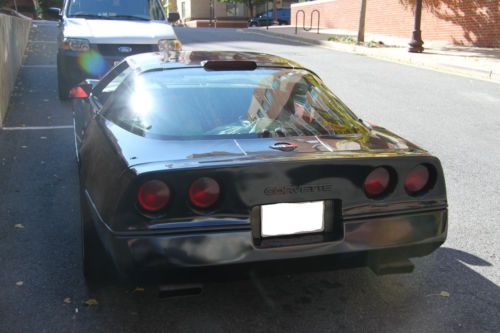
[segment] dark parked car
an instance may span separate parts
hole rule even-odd
[[[290,8],[278,8],[276,11],[276,20],[274,20],[274,14],[272,9],[268,11],[257,15],[249,19],[248,24],[250,26],[261,26],[272,25],[276,22],[280,25],[289,25],[290,23],[291,12]]]
[[[74,100],[76,152],[79,163],[84,271],[88,281],[100,281],[110,267],[129,278],[142,281],[197,282],[209,279],[232,278],[247,274],[266,274],[364,266],[369,266],[378,273],[398,273],[411,271],[413,267],[408,258],[427,255],[444,243],[447,233],[447,202],[444,177],[440,161],[422,149],[382,127],[372,126],[358,118],[322,82],[316,74],[294,62],[270,54],[192,51],[172,54],[152,53],[128,57],[98,82],[88,81],[70,91]]]

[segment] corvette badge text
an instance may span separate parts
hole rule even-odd
[[[310,185],[298,186],[286,185],[284,186],[272,186],[264,188],[264,194],[269,196],[280,195],[296,194],[301,193],[310,193],[325,192],[329,192],[333,191],[333,185]]]

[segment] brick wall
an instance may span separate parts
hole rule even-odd
[[[445,41],[453,44],[486,47],[500,47],[500,0],[424,0],[424,9],[422,15],[422,32],[424,40]],[[414,22],[414,15],[413,11],[415,0],[367,0],[366,29],[367,33],[379,34],[398,37],[410,38]],[[295,15],[298,10],[304,10],[306,17],[306,25],[309,25],[309,18],[312,10],[317,9],[321,14],[320,26],[324,28],[331,28],[357,31],[359,22],[359,16],[361,0],[316,0],[292,5],[292,25],[295,25]],[[299,16],[299,24],[302,24],[302,20]]]

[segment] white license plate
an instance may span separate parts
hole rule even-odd
[[[262,237],[269,237],[289,235],[299,234],[320,232],[324,231],[324,202],[321,201],[317,202],[293,203],[284,203],[261,206],[261,231]]]

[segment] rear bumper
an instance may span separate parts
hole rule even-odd
[[[181,232],[177,233],[162,231],[146,234],[114,233],[92,212],[100,237],[119,271],[129,279],[151,282],[176,282],[235,279],[250,274],[263,275],[292,272],[325,270],[368,266],[373,261],[388,262],[427,255],[434,251],[445,241],[447,233],[447,209],[436,210],[395,216],[375,217],[343,222],[343,238],[333,241],[321,241],[314,243],[308,243],[307,239],[299,245],[276,246],[263,243],[258,246],[252,236],[252,229],[242,230]]]

